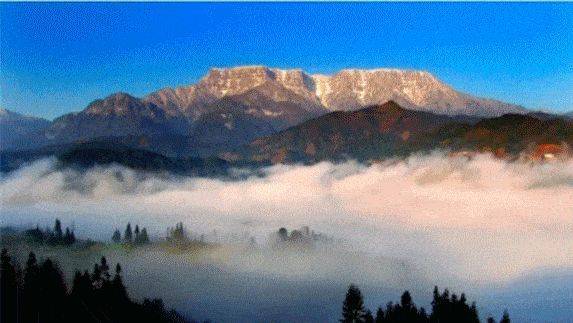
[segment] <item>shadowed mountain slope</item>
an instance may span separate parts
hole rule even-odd
[[[513,114],[477,121],[471,118],[446,116],[404,109],[393,101],[379,106],[374,106],[351,112],[334,112],[306,122],[271,136],[258,139],[242,149],[225,155],[230,160],[248,160],[267,163],[298,162],[315,162],[325,160],[339,160],[346,159],[373,160],[394,157],[406,156],[412,153],[440,149],[455,151],[491,151],[503,157],[507,155],[515,155],[542,144],[573,145],[573,123],[563,119],[540,119],[533,116]]]

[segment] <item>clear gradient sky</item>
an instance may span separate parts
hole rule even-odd
[[[67,112],[82,110],[90,101],[120,90],[140,97],[162,87],[190,84],[201,78],[210,68],[252,64],[286,68],[298,67],[312,73],[332,73],[344,68],[364,68],[391,67],[427,70],[458,89],[476,95],[495,98],[535,109],[573,110],[573,3],[532,4],[528,3],[346,3],[106,3],[1,3],[0,7],[1,79],[1,106],[22,113],[52,118]]]

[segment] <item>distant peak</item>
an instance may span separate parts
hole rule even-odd
[[[123,92],[117,92],[108,96],[103,99],[96,100],[89,104],[85,111],[89,114],[98,115],[102,114],[119,113],[123,113],[127,110],[129,106],[136,105],[140,103],[139,99],[127,93]]]
[[[390,100],[388,101],[381,106],[394,107],[399,107],[401,108],[399,104],[393,100]]]
[[[2,108],[0,106],[0,121],[15,120],[39,121],[43,122],[47,122],[47,120],[43,118],[34,116],[32,115],[23,114],[9,110],[10,109]]]
[[[137,99],[128,93],[124,92],[117,92],[110,95],[103,100],[107,100],[112,99],[118,100],[129,99]]]
[[[392,100],[390,100],[376,107],[379,110],[390,110],[392,111],[403,110],[405,109],[396,102]]]

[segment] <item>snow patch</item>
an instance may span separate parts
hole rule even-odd
[[[282,111],[277,112],[264,109],[262,109],[263,114],[266,116],[273,117],[277,117],[283,115],[284,112]]]

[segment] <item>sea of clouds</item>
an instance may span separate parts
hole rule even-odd
[[[0,182],[1,219],[4,225],[50,225],[57,216],[66,224],[73,223],[79,236],[108,240],[115,227],[123,227],[128,221],[147,227],[152,236],[164,237],[166,228],[181,220],[193,233],[228,242],[253,238],[263,246],[271,233],[282,227],[293,229],[306,226],[331,238],[337,246],[306,259],[283,257],[278,265],[274,258],[259,254],[222,257],[218,265],[239,272],[257,273],[289,279],[335,279],[375,281],[375,276],[392,284],[383,259],[392,259],[393,264],[401,264],[412,271],[413,280],[475,288],[510,282],[532,272],[546,268],[573,268],[573,160],[542,163],[507,162],[484,154],[471,158],[450,156],[437,152],[368,166],[353,162],[334,164],[325,162],[311,166],[281,165],[265,168],[262,173],[244,176],[240,179],[177,177],[166,174],[144,174],[118,166],[98,167],[83,172],[59,168],[52,158],[39,161],[3,176]],[[364,263],[366,259],[377,265],[358,273],[351,268]],[[395,282],[395,287],[405,283],[403,279]]]
[[[248,176],[242,180],[178,177],[143,174],[117,166],[94,168],[85,172],[56,168],[54,159],[42,160],[3,177],[0,183],[0,202],[2,206],[2,220],[9,224],[50,223],[56,215],[68,222],[74,222],[80,233],[100,234],[106,238],[110,230],[129,221],[148,226],[157,235],[161,235],[178,220],[197,233],[236,237],[253,236],[259,243],[279,227],[296,228],[308,226],[333,238],[346,241],[352,248],[379,255],[436,261],[443,257],[448,266],[475,272],[473,279],[505,279],[538,266],[572,266],[573,259],[573,161],[535,164],[502,161],[483,154],[471,159],[435,153],[370,166],[349,162],[341,164],[321,163],[311,166],[275,166],[264,169],[264,176]]]

